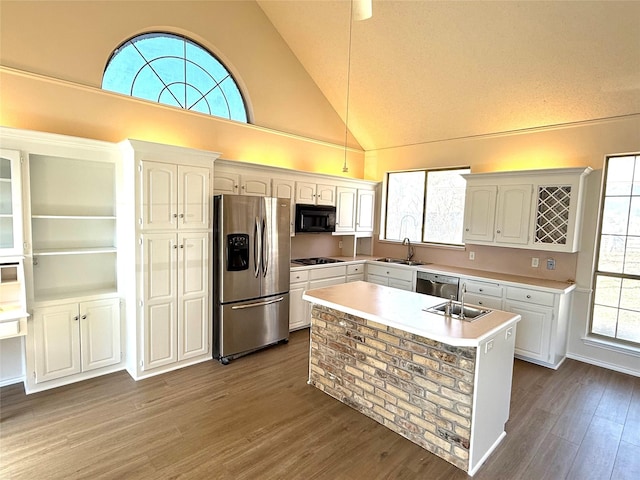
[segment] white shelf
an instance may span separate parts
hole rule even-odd
[[[35,214],[30,218],[35,219],[62,220],[115,220],[117,217],[110,215],[47,215]]]
[[[95,248],[74,248],[56,249],[52,249],[34,250],[33,255],[36,256],[45,256],[68,255],[85,255],[92,254],[115,253],[117,252],[117,248],[113,247],[97,247]]]

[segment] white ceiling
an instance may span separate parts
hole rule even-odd
[[[479,1],[373,0],[373,18],[353,24],[352,37],[348,124],[350,130],[365,151],[456,138],[640,113],[640,1]],[[344,119],[346,112],[350,4],[348,0],[330,1],[256,0],[262,9],[329,101]]]

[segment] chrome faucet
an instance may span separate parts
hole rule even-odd
[[[414,250],[408,237],[405,237],[402,242],[402,245],[406,245],[408,247],[407,250],[407,261],[411,261],[411,260],[414,255]]]
[[[466,292],[466,283],[462,283],[460,290],[460,310],[459,319],[462,320],[465,318],[464,309],[464,295]]]

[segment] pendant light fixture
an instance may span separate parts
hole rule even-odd
[[[347,156],[348,127],[349,111],[350,78],[351,68],[352,33],[353,22],[358,21],[365,20],[372,17],[372,0],[351,0],[351,5],[349,23],[348,57],[347,60],[348,62],[346,88],[346,102],[345,125],[344,154],[344,163],[342,169],[343,173],[348,173]]]

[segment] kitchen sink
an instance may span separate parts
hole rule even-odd
[[[480,318],[483,316],[492,312],[491,310],[469,305],[465,305],[463,310],[464,314],[463,320],[471,322]],[[424,310],[428,312],[444,315],[450,302],[446,302]],[[451,302],[451,309],[450,316],[460,319],[461,307],[460,302],[455,302]]]
[[[388,263],[400,264],[405,265],[413,266],[422,265],[426,265],[426,263],[424,262],[408,260],[404,259],[384,258],[378,258],[380,259],[376,259],[376,261]]]

